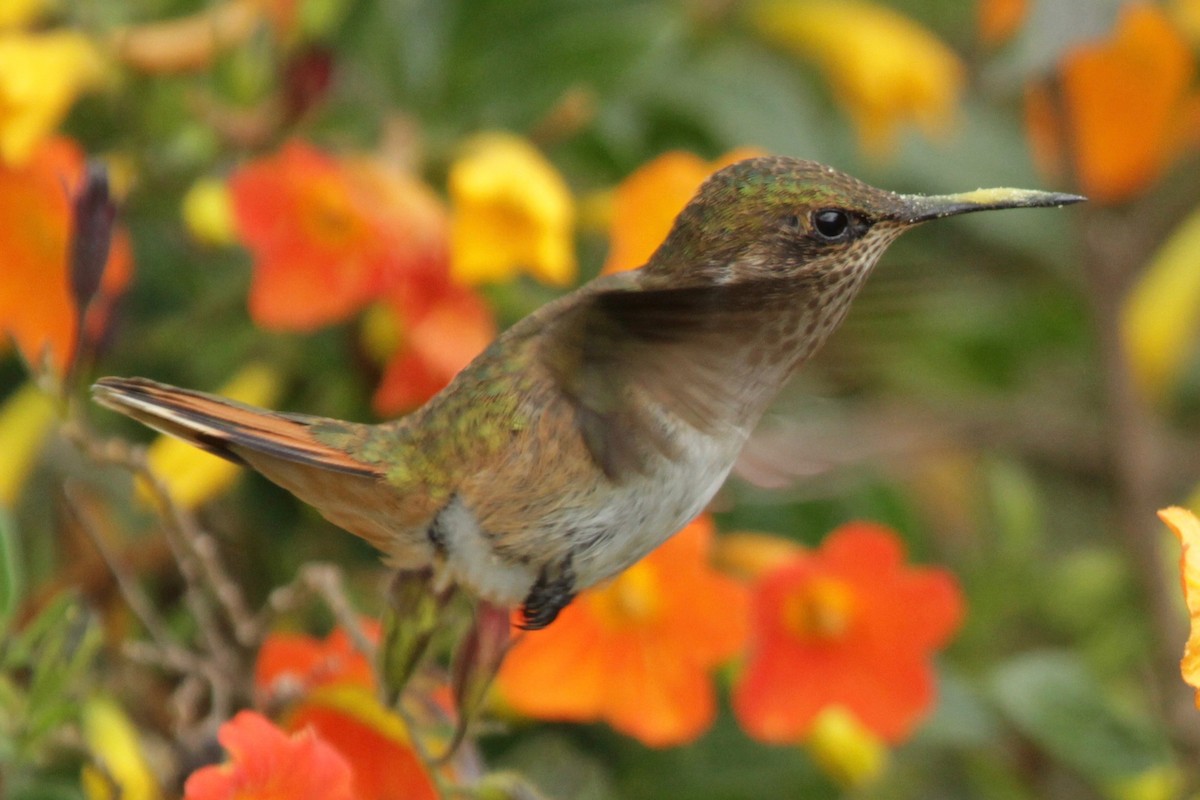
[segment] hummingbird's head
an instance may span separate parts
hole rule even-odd
[[[843,277],[862,276],[871,270],[887,246],[902,232],[925,221],[968,212],[1005,208],[1059,206],[1085,199],[1074,195],[1014,189],[994,189],[939,196],[904,195],[878,189],[823,164],[786,157],[761,157],[734,163],[711,176],[675,221],[672,231],[645,267],[645,279],[652,284],[661,279],[677,285],[724,284],[772,278],[827,278],[839,283]]]

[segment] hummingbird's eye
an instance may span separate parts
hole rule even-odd
[[[823,209],[813,212],[812,219],[814,228],[821,236],[827,239],[837,239],[842,237],[850,227],[850,220],[847,213],[838,209]]]

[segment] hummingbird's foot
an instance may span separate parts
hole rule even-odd
[[[572,564],[572,556],[568,555],[563,561],[556,565],[548,565],[542,568],[536,581],[525,598],[522,608],[523,621],[520,627],[525,630],[536,630],[544,628],[554,621],[562,609],[566,607],[575,596],[575,576]]]

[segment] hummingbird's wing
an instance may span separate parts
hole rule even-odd
[[[576,407],[579,424],[592,455],[611,479],[645,471],[653,455],[676,456],[679,448],[678,422],[710,435],[723,426],[751,424],[747,412],[762,391],[762,381],[755,377],[760,365],[753,357],[758,335],[771,309],[782,303],[805,305],[805,288],[794,283],[763,281],[750,284],[642,290],[621,288],[596,292],[565,311],[556,321],[557,331],[543,340],[543,360],[565,394]]]

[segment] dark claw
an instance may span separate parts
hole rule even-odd
[[[576,594],[574,590],[575,578],[569,555],[563,562],[555,567],[549,566],[543,568],[524,601],[522,609],[523,622],[520,627],[525,630],[538,630],[546,627],[555,620],[559,613],[572,601]]]

